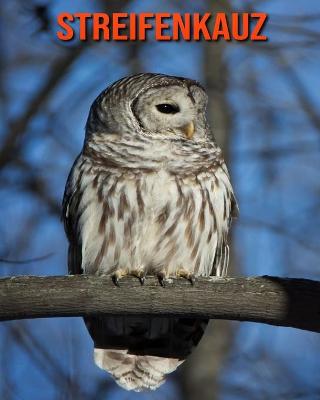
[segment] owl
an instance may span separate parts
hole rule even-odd
[[[69,243],[69,273],[74,274],[110,275],[116,286],[125,275],[135,276],[142,284],[149,275],[156,276],[162,286],[169,277],[183,277],[193,284],[196,276],[224,276],[227,271],[229,252],[227,236],[231,220],[238,210],[227,169],[220,149],[212,137],[206,118],[207,94],[199,83],[190,79],[159,74],[143,73],[119,80],[102,92],[92,104],[87,122],[83,149],[75,161],[68,178],[63,201],[63,219]],[[119,316],[100,315],[84,317],[86,326],[94,342],[94,359],[97,366],[109,372],[120,386],[128,390],[140,391],[157,389],[164,381],[166,375],[172,372],[183,362],[200,340],[208,321],[195,318]]]

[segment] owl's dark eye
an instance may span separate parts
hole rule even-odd
[[[160,104],[156,105],[157,110],[162,113],[167,114],[175,114],[179,112],[180,110],[178,106],[176,105],[171,104],[167,104],[163,103],[165,104]]]

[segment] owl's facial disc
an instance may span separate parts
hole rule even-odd
[[[198,103],[188,87],[173,85],[172,86],[156,87],[151,88],[142,93],[135,101],[132,108],[134,114],[144,132],[155,137],[164,136],[170,138],[181,137],[192,139],[197,132],[197,128],[196,121],[198,121],[200,115],[205,111],[202,102]],[[199,92],[201,89],[197,87],[194,90]]]

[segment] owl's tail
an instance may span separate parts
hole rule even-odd
[[[127,390],[133,390],[139,392],[145,390],[154,390],[164,383],[166,374],[173,372],[184,360],[180,360],[175,358],[168,358],[153,356],[144,356],[128,354],[128,350],[104,349],[94,348],[94,359],[97,366],[112,374],[117,384]]]
[[[187,357],[200,340],[208,321],[196,319],[157,317],[150,318],[135,316],[90,316],[85,318],[86,325],[94,342],[94,358],[97,366],[109,372],[120,386],[127,390],[141,391],[146,390],[154,390],[164,383],[166,375],[174,371]]]

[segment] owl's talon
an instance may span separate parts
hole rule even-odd
[[[158,280],[159,282],[162,287],[165,287],[166,285],[166,274],[164,272],[160,272],[157,274]]]
[[[177,276],[183,278],[187,280],[191,283],[192,287],[195,283],[195,275],[184,269],[182,269],[177,272]]]
[[[135,277],[138,278],[141,285],[144,285],[145,281],[145,270],[144,272],[143,268],[138,268],[140,269],[133,270],[130,274]]]
[[[165,288],[166,284],[164,278],[160,277],[158,277],[159,282],[162,287]]]
[[[114,271],[114,272],[111,276],[111,278],[113,282],[115,285],[116,286],[120,287],[119,281],[124,277],[125,277],[129,275],[128,270],[127,268],[118,268],[118,269]]]
[[[113,283],[114,283],[115,286],[120,287],[119,281],[119,277],[115,274],[113,274],[111,278]]]
[[[139,277],[140,284],[143,286],[145,282],[145,277],[143,276],[144,277]]]

